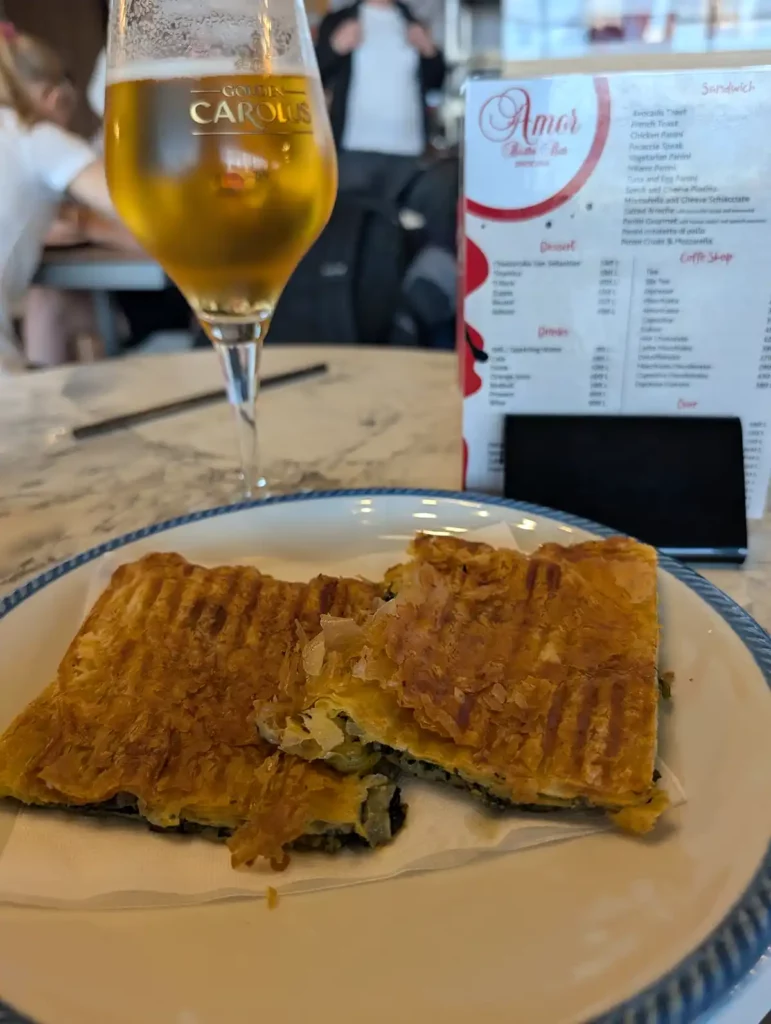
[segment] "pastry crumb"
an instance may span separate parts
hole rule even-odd
[[[279,900],[279,895],[277,891],[274,887],[268,887],[266,892],[267,906],[269,910],[273,910],[278,906]]]

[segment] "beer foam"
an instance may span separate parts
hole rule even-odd
[[[238,58],[234,57],[210,56],[212,57],[194,58],[186,57],[133,62],[108,70],[107,85],[133,81],[165,81],[179,79],[198,79],[208,77],[238,75],[246,73],[237,68]],[[317,77],[316,69],[293,64],[286,64],[278,59],[270,69],[265,68],[263,72],[256,71],[252,74],[267,73],[302,76],[308,78]]]

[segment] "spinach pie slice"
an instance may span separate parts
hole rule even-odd
[[[404,815],[392,773],[373,763],[357,775],[343,778],[327,766],[276,753],[256,732],[250,718],[255,700],[273,696],[299,627],[308,638],[318,634],[323,613],[363,622],[369,618],[383,586],[360,580],[319,577],[308,583],[285,583],[243,565],[203,569],[174,554],[154,554],[119,568],[68,649],[53,683],[20,714],[0,739],[0,795],[23,803],[141,819],[155,829],[204,833],[229,840],[234,866],[262,857],[281,863],[289,846],[334,849],[349,842],[384,843],[400,826]]]
[[[262,736],[288,753],[357,772],[366,761],[385,754],[407,772],[463,787],[493,805],[538,808],[598,808],[608,812],[619,827],[639,834],[651,829],[669,801],[653,782],[657,744],[658,680],[657,558],[653,548],[620,537],[568,547],[548,543],[531,556],[452,538],[419,535],[411,547],[412,560],[391,570],[385,578],[393,596],[364,623],[322,616],[321,633],[304,648],[302,669],[286,675],[277,696],[257,702],[256,720]]]

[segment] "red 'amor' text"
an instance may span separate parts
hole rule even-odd
[[[563,113],[538,113],[533,110],[531,98],[527,89],[515,86],[487,100],[480,112],[479,118],[480,128],[484,136],[494,142],[504,142],[518,138],[529,147],[548,137],[579,133],[580,125],[575,107]]]

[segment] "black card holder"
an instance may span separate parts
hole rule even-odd
[[[505,422],[504,451],[504,492],[507,497],[573,513],[643,540],[676,557],[693,561],[743,562],[747,553],[747,529],[742,424],[737,417],[649,416],[508,415]]]

